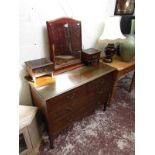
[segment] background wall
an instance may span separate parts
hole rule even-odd
[[[24,62],[29,60],[38,59],[44,57],[49,57],[48,39],[47,34],[46,25],[46,21],[58,18],[67,16],[82,21],[82,38],[83,48],[86,49],[92,47],[94,47],[102,50],[102,46],[97,45],[97,40],[101,34],[103,30],[105,18],[114,14],[115,4],[115,0],[93,0],[89,1],[83,0],[20,0],[20,12],[19,16],[20,32],[20,47],[19,52],[20,50],[19,69],[20,74],[19,77],[20,79],[19,104],[28,105],[32,104],[29,86],[24,78],[26,74],[25,66]]]

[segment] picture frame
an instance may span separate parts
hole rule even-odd
[[[135,5],[135,0],[116,0],[115,10],[114,15],[132,15],[134,13]]]

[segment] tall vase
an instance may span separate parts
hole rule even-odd
[[[120,45],[120,55],[123,61],[129,62],[127,61],[129,61],[134,57],[135,53],[135,37],[133,35],[129,35]]]

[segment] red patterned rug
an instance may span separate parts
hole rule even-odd
[[[54,149],[50,149],[48,140],[41,145],[38,155],[135,155],[135,135],[134,137],[135,130],[135,104],[134,89],[130,94],[127,90],[129,86],[131,79],[131,74],[121,80],[118,87],[114,98],[112,102],[113,103],[111,107],[108,107],[106,111],[102,111],[103,107],[100,107],[91,115],[78,122],[75,122],[72,128],[68,129],[68,131],[64,133],[59,135],[54,141]]]

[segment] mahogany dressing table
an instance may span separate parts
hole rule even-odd
[[[90,115],[99,105],[104,105],[104,111],[105,109],[112,90],[115,77],[115,69],[106,65],[100,63],[93,66],[85,66],[69,71],[59,74],[54,76],[55,80],[50,84],[45,86],[39,87],[35,87],[34,85],[30,84],[33,100],[35,105],[40,108],[44,115],[47,121],[48,129],[49,134],[51,143],[51,147],[53,147],[53,138],[57,136],[62,131],[73,124],[74,122],[79,120],[86,116]]]
[[[108,101],[113,87],[115,76],[115,68],[106,65],[101,63],[96,63],[93,65],[85,66],[81,62],[82,43],[81,34],[81,22],[70,18],[61,18],[56,20],[51,21],[47,21],[47,26],[49,42],[50,52],[50,59],[54,64],[54,74],[53,81],[49,84],[41,87],[37,87],[31,83],[30,84],[31,91],[34,104],[41,110],[45,117],[47,122],[48,130],[51,143],[51,147],[53,147],[53,138],[57,136],[61,132],[68,127],[73,125],[74,122],[79,120],[86,116],[90,115],[99,105],[104,105],[104,111]],[[95,53],[92,53],[93,59],[98,60],[99,52],[95,51]]]

